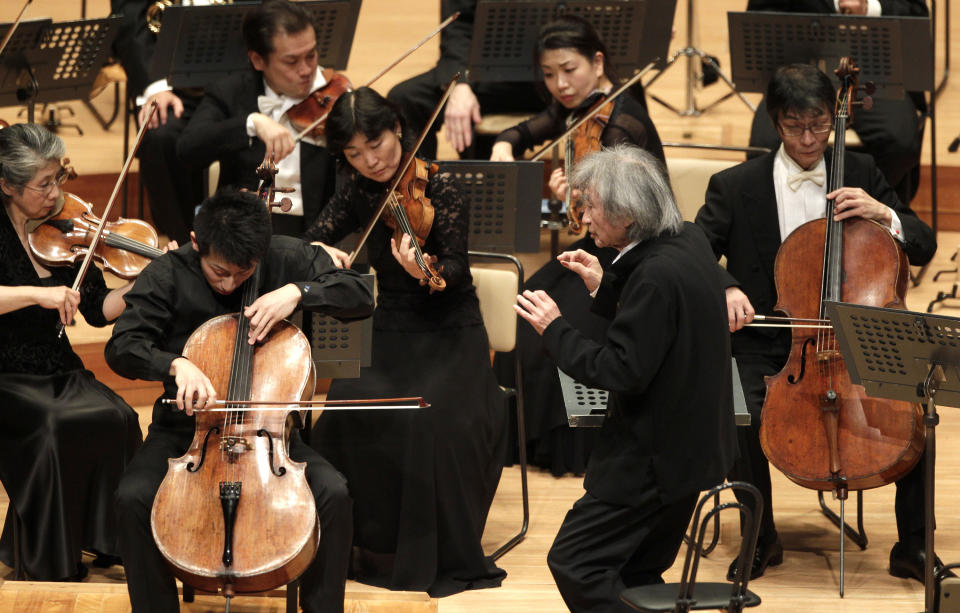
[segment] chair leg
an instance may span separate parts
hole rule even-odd
[[[521,542],[525,537],[529,524],[529,497],[527,477],[527,463],[524,407],[523,402],[522,375],[520,361],[518,357],[515,361],[516,365],[516,396],[517,418],[518,450],[521,472],[522,514],[522,525],[520,531],[494,552],[491,556],[493,560],[497,560]]]
[[[183,602],[187,603],[194,602],[195,596],[195,591],[193,587],[184,583],[182,586],[182,598]]]

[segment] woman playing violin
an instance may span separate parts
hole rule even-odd
[[[498,135],[491,160],[507,161],[542,142],[560,136],[566,128],[601,99],[618,82],[611,68],[606,48],[593,27],[584,20],[571,15],[543,26],[535,50],[535,62],[543,74],[543,82],[553,99],[546,111]],[[568,429],[555,363],[543,357],[542,341],[529,327],[521,326],[518,333],[518,355],[523,365],[528,438],[538,442],[531,462],[550,469],[556,476],[568,472],[583,473],[595,432]],[[611,111],[601,111],[610,116],[598,139],[594,134],[578,141],[577,158],[593,150],[618,144],[632,144],[645,149],[661,161],[665,159],[660,139],[641,99],[635,98],[632,90],[616,98]],[[529,290],[544,289],[556,300],[565,316],[579,329],[597,341],[603,340],[608,322],[590,312],[591,297],[584,294],[581,279],[552,260],[529,278],[525,286]],[[603,265],[609,265],[616,253],[614,249],[597,247],[592,235],[588,235],[567,247],[572,251],[580,249],[597,256]],[[565,200],[568,179],[563,168],[557,168],[550,177],[550,188],[557,198]],[[503,368],[503,372],[512,372],[513,368]]]
[[[91,267],[78,291],[70,289],[80,265],[45,269],[27,248],[27,236],[38,220],[51,216],[62,197],[60,186],[67,174],[60,162],[66,151],[61,139],[36,124],[19,124],[0,130],[0,256],[0,407],[0,479],[11,500],[0,545],[0,560],[12,566],[13,552],[12,516],[15,511],[21,521],[21,555],[27,575],[33,580],[81,579],[87,572],[81,561],[82,549],[102,554],[95,563],[110,563],[112,555],[117,553],[113,493],[124,468],[142,439],[136,412],[86,369],[65,335],[58,337],[58,323],[71,324],[78,309],[89,324],[101,327],[116,319],[124,308],[123,296],[132,284],[110,290],[97,267]]]
[[[314,443],[348,479],[354,503],[356,579],[394,589],[424,590],[437,597],[468,589],[499,585],[505,574],[482,553],[481,535],[502,467],[504,417],[488,354],[488,344],[467,260],[468,209],[450,175],[432,171],[425,192],[435,210],[433,226],[423,245],[424,258],[433,262],[446,284],[441,292],[421,284],[425,273],[416,265],[409,234],[397,242],[382,218],[373,228],[367,242],[371,263],[377,271],[379,298],[375,313],[372,364],[359,378],[334,381],[330,398],[360,398],[415,393],[427,399],[433,407],[416,412],[324,414],[315,427]],[[327,147],[346,162],[348,171],[336,195],[327,204],[306,237],[330,245],[367,224],[377,209],[404,156],[404,123],[396,107],[372,89],[361,88],[340,97],[327,120]],[[347,255],[332,249],[336,259],[345,262]]]

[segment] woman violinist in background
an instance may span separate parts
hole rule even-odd
[[[0,542],[0,561],[12,566],[13,554],[12,516],[16,508],[23,537],[20,548],[26,573],[32,580],[80,580],[87,572],[81,561],[82,549],[102,554],[93,563],[108,566],[114,561],[116,534],[112,497],[120,476],[142,439],[137,414],[119,397],[87,371],[65,335],[58,338],[58,323],[70,324],[78,308],[89,324],[102,327],[117,318],[124,308],[123,296],[132,284],[109,290],[98,268],[91,266],[79,291],[71,290],[79,266],[44,268],[27,248],[27,236],[38,220],[50,216],[62,195],[59,187],[67,175],[60,162],[66,151],[61,139],[36,124],[18,124],[0,130],[0,199],[4,208],[0,218],[0,408],[0,479],[11,500]]]
[[[562,135],[568,127],[601,100],[619,82],[612,70],[606,48],[591,24],[576,16],[566,16],[542,27],[535,50],[535,63],[543,73],[543,82],[553,99],[545,111],[501,133],[493,149],[492,161],[510,161],[532,147]],[[541,338],[528,326],[518,326],[517,355],[523,365],[526,414],[531,463],[547,468],[556,476],[569,472],[583,474],[596,432],[568,428],[556,366],[543,350]],[[639,98],[633,96],[638,86],[614,99],[611,110],[604,109],[598,115],[610,115],[597,143],[579,140],[578,145],[594,150],[618,144],[631,144],[641,147],[664,163],[665,159],[659,136],[647,113],[641,89]],[[555,261],[550,261],[528,279],[524,289],[546,291],[555,299],[564,315],[574,326],[598,342],[604,339],[608,321],[590,312],[591,297],[585,293],[581,279]],[[568,246],[571,251],[581,249],[598,257],[604,266],[608,266],[617,253],[614,249],[597,247],[590,234]],[[554,196],[564,201],[568,182],[563,167],[553,170],[549,184]],[[498,372],[507,379],[515,369],[498,364]],[[577,159],[590,152],[577,150]]]
[[[383,218],[374,225],[367,242],[371,265],[376,269],[379,295],[374,317],[372,365],[357,378],[334,381],[329,398],[362,398],[422,394],[432,406],[418,411],[327,413],[319,418],[312,443],[347,477],[354,502],[354,573],[356,580],[393,589],[428,591],[432,596],[443,596],[469,589],[498,586],[506,574],[482,553],[481,536],[502,469],[506,423],[502,403],[489,360],[488,343],[467,260],[468,209],[450,175],[432,171],[426,191],[436,215],[423,247],[427,260],[434,258],[446,287],[439,292],[421,283],[425,275],[415,263],[408,234],[398,243]],[[363,87],[340,96],[327,121],[327,147],[347,164],[345,176],[335,196],[327,203],[305,238],[330,245],[370,222],[404,156],[404,123],[396,106],[371,89]],[[345,253],[326,247],[340,263],[348,261]]]

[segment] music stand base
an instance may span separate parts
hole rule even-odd
[[[644,85],[645,89],[649,87],[672,67],[682,57],[686,57],[691,65],[697,57],[703,63],[709,64],[716,72],[719,78],[730,88],[730,92],[704,107],[699,107],[696,102],[692,70],[689,71],[686,86],[687,108],[680,110],[655,95],[650,94],[651,98],[673,112],[680,116],[699,116],[720,103],[735,95],[753,112],[756,112],[756,107],[739,91],[731,80],[721,71],[719,66],[713,58],[701,50],[695,47],[685,47],[675,52],[667,62],[666,66],[655,76]]]

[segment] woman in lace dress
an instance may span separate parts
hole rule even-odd
[[[47,268],[36,260],[27,246],[27,235],[34,224],[55,212],[62,199],[59,187],[66,175],[59,161],[66,151],[60,139],[36,124],[19,124],[0,130],[0,271],[0,479],[11,501],[0,542],[0,561],[13,565],[13,509],[20,520],[22,540],[20,546],[25,572],[33,580],[79,579],[86,573],[81,550],[114,555],[116,534],[112,497],[121,474],[141,439],[137,415],[121,398],[95,379],[72,349],[66,335],[58,337],[58,324],[71,322],[78,309],[90,325],[103,326],[119,316],[124,306],[122,297],[131,284],[109,291],[99,270],[91,266],[79,291],[70,289],[80,266]],[[111,560],[106,554],[99,561]]]
[[[437,597],[469,589],[498,586],[505,575],[481,550],[481,535],[502,469],[505,414],[489,361],[488,344],[467,260],[468,209],[450,175],[432,171],[426,193],[435,209],[434,223],[422,251],[433,257],[447,287],[435,292],[421,282],[424,276],[413,260],[407,235],[397,244],[384,220],[377,221],[366,243],[370,262],[377,272],[378,302],[374,317],[372,367],[362,369],[359,378],[334,381],[330,398],[362,398],[421,395],[433,406],[419,410],[326,413],[317,421],[312,444],[346,476],[354,502],[355,530],[354,576],[357,580],[394,589],[427,591]],[[327,147],[345,163],[346,176],[305,238],[324,243],[336,261],[345,263],[346,254],[327,246],[364,227],[376,211],[399,165],[409,134],[404,134],[402,118],[394,105],[367,87],[340,96],[326,123]]]
[[[508,161],[557,137],[619,83],[612,69],[606,48],[589,22],[574,16],[565,16],[542,27],[535,51],[536,62],[552,100],[544,111],[500,134],[495,141],[491,160]],[[517,355],[522,364],[524,376],[523,385],[530,461],[559,476],[567,472],[583,474],[596,433],[595,429],[572,429],[568,427],[556,366],[543,350],[541,339],[529,325],[521,324],[518,329]],[[554,261],[550,261],[528,279],[525,289],[547,291],[576,328],[599,342],[604,338],[608,321],[590,312],[591,299],[580,278]],[[636,86],[615,100],[608,121],[599,138],[602,147],[624,144],[638,145],[664,162],[663,148],[657,132],[647,113],[641,86]],[[606,267],[617,253],[611,248],[598,249],[589,233],[569,246],[569,250],[582,249],[598,257]],[[562,201],[566,195],[567,181],[563,167],[553,170],[549,184],[554,195]],[[502,356],[498,358],[497,370],[506,381],[515,369]]]

